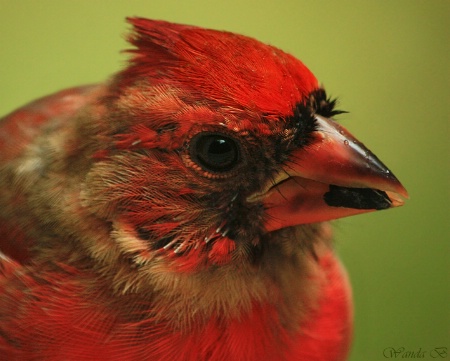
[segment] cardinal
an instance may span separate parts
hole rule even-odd
[[[352,338],[352,301],[348,277],[333,249],[331,219],[401,206],[408,193],[390,170],[358,140],[332,118],[341,112],[305,65],[289,54],[245,36],[142,18],[129,18],[133,28],[128,38],[133,47],[127,67],[103,84],[76,87],[39,99],[9,114],[0,121],[0,353],[2,360],[233,361],[334,361],[347,359]]]

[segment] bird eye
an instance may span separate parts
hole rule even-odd
[[[239,145],[236,140],[226,135],[218,133],[205,133],[207,132],[196,135],[191,141],[190,150],[191,158],[208,171],[219,172],[225,172],[230,170],[239,163],[240,157]]]

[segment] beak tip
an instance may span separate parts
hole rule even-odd
[[[399,195],[400,196],[405,200],[409,199],[409,195],[407,190],[406,189],[398,179],[391,173],[392,174],[391,183],[392,186],[387,189],[388,191],[395,192],[397,195],[397,199]]]
[[[409,194],[405,187],[395,178],[395,184],[386,191],[386,193],[390,199],[392,203],[391,208],[402,206],[409,198]]]

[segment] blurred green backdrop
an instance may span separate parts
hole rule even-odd
[[[440,346],[449,346],[449,222],[449,84],[450,0],[319,1],[281,0],[176,1],[172,0],[132,1],[52,0],[0,0],[0,116],[35,98],[69,86],[101,81],[124,65],[125,57],[118,52],[127,46],[122,37],[128,28],[123,17],[136,15],[238,32],[277,46],[302,59],[323,83],[330,94],[339,96],[341,107],[352,112],[340,118],[343,124],[362,140],[393,170],[409,191],[411,198],[403,208],[336,221],[336,236],[338,248],[352,279],[355,303],[355,339],[351,360],[384,360],[383,349],[390,347],[427,351]]]

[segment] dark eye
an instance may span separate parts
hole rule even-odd
[[[236,140],[226,135],[218,133],[205,133],[207,132],[196,135],[191,141],[190,152],[192,159],[208,171],[219,172],[224,172],[229,171],[239,163],[240,157],[239,146]]]

